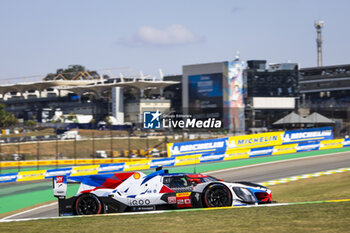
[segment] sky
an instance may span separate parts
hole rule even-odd
[[[315,20],[323,20],[325,24],[323,31],[323,65],[350,64],[350,31],[347,27],[350,23],[350,1],[344,0],[216,0],[179,0],[175,1],[147,0],[132,0],[128,1],[110,0],[29,0],[0,0],[0,79],[14,79],[20,77],[43,76],[74,64],[82,65],[89,69],[104,73],[108,70],[115,75],[128,69],[138,73],[157,75],[160,68],[165,75],[181,74],[183,65],[234,60],[238,50],[242,60],[265,59],[268,63],[293,62],[299,63],[301,67],[316,67],[316,31],[314,27]]]

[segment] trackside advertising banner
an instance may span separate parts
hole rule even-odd
[[[285,144],[292,144],[302,142],[313,142],[323,140],[329,140],[333,139],[332,127],[325,127],[321,128],[316,128],[301,130],[282,131],[248,135],[236,136],[214,139],[196,141],[173,143],[167,143],[168,157],[173,157],[186,155],[201,154],[206,156],[210,156],[226,154],[235,154],[237,150],[258,148],[272,146],[277,146]]]
[[[227,149],[234,149],[253,148],[278,145],[282,144],[283,141],[282,141],[284,133],[283,131],[279,132],[272,132],[257,134],[239,136],[235,136],[231,137],[228,138]]]
[[[76,164],[83,165],[88,165],[93,163],[98,164],[106,164],[127,162],[134,161],[141,161],[144,159],[142,158],[109,158],[107,159],[78,159],[76,160],[72,159],[58,160],[56,163],[56,160],[43,160],[15,161],[0,161],[0,166],[2,167],[33,166],[37,166],[56,165],[72,165]]]
[[[216,160],[218,158],[217,155],[223,157],[226,153],[232,154],[238,149],[256,148],[259,147],[279,145],[282,144],[282,140],[284,132],[273,132],[257,134],[239,136],[235,136],[216,139],[175,143],[171,143],[167,144],[168,156],[173,157],[186,155],[201,154],[207,156],[216,156]],[[214,157],[211,158],[215,159]]]
[[[176,143],[171,143],[167,144],[167,149],[168,155],[169,157],[173,157],[185,155],[204,154],[212,154],[223,153],[223,155],[226,151],[226,145],[228,142],[228,138],[220,138],[218,139],[214,139],[195,141]]]
[[[283,144],[299,142],[308,141],[312,141],[329,140],[333,139],[333,132],[332,127],[324,127],[322,128],[317,128],[298,130],[293,130],[287,131],[284,133],[283,140]]]

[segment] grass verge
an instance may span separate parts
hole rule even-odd
[[[0,232],[43,232],[67,232],[127,232],[129,233],[138,232],[248,232],[347,232],[350,228],[350,206],[349,202],[341,202],[339,203],[327,203],[305,204],[286,206],[229,209],[182,212],[174,212],[159,214],[133,215],[127,216],[96,216],[76,218],[67,218],[29,221],[23,222],[0,223]],[[274,199],[280,202],[296,202],[337,199],[350,198],[350,188],[347,184],[350,179],[350,172],[336,174],[306,179],[270,187],[273,193]],[[75,227],[77,226],[84,226],[83,228]]]
[[[253,208],[230,209],[189,212],[173,212],[171,213],[122,216],[102,216],[62,219],[40,220],[22,222],[0,223],[0,232],[86,232],[126,232],[130,233],[137,232],[267,232],[271,233],[278,232],[347,232],[350,226],[350,205],[342,203],[323,203],[321,204],[309,204],[289,206],[284,206]]]
[[[272,190],[273,199],[280,203],[292,202],[315,201],[322,200],[345,199],[350,198],[350,188],[349,184],[350,178],[350,172],[341,173],[310,178],[277,185],[268,187]]]
[[[15,211],[18,210],[24,211],[28,207],[35,205],[37,205],[40,203],[44,203],[58,200],[53,195],[53,191],[52,186],[50,182],[43,182],[39,183],[29,184],[18,186],[13,186],[5,190],[10,195],[6,195],[5,191],[0,190],[0,214],[3,216],[7,216],[19,211]],[[73,196],[77,192],[79,185],[71,185],[67,191],[67,196]]]

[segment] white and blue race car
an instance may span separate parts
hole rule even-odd
[[[254,205],[272,202],[271,191],[266,187],[256,184],[248,182],[242,182],[228,183],[210,176],[199,174],[175,173],[170,173],[166,170],[158,169],[157,171],[147,175],[141,172],[126,172],[111,174],[95,175],[71,177],[63,176],[57,176],[53,177],[54,184],[54,195],[58,198],[59,206],[59,215],[84,215],[108,213],[123,212],[156,210],[165,209],[218,207],[246,205]],[[81,183],[75,196],[66,199],[67,184],[67,180]]]

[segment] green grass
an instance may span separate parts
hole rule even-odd
[[[322,200],[345,199],[350,199],[350,172],[345,172],[341,173],[305,179],[277,185],[268,187],[272,190],[273,199],[280,203],[291,202],[315,201]]]
[[[28,183],[20,185],[16,185],[0,189],[0,214],[2,214],[20,209],[21,209],[35,205],[39,203],[45,203],[51,201],[58,200],[53,195],[52,182],[42,182],[40,183]],[[70,185],[67,191],[67,196],[73,196],[77,192],[79,185]]]
[[[195,210],[187,212],[177,211],[168,213],[139,215],[117,216],[96,216],[76,218],[67,218],[29,221],[23,222],[0,223],[0,232],[114,232],[126,232],[130,233],[137,232],[267,232],[271,233],[284,232],[348,232],[350,228],[350,202],[340,202],[336,203],[326,203],[304,204],[284,206],[249,208],[238,208],[217,210],[217,209],[199,211]],[[350,172],[336,174],[306,179],[273,186],[270,187],[273,193],[273,198],[279,202],[296,202],[329,200],[350,198],[350,188],[349,184],[350,176]],[[84,226],[83,228],[75,226]]]
[[[130,233],[137,232],[267,232],[271,233],[278,232],[347,232],[350,228],[350,205],[342,203],[324,203],[322,204],[309,204],[288,206],[253,208],[230,209],[205,211],[175,212],[159,214],[134,215],[124,216],[101,216],[63,219],[39,220],[22,222],[0,223],[0,232],[90,232],[126,232]]]

